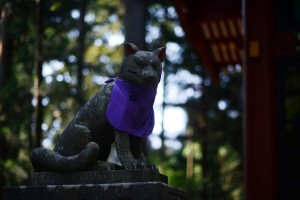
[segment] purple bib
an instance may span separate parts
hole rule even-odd
[[[115,129],[120,130],[138,137],[146,137],[151,134],[154,126],[154,115],[153,106],[156,94],[156,89],[151,89],[138,86],[117,78],[106,80],[106,84],[108,82],[115,81],[106,113],[107,118],[109,122]]]

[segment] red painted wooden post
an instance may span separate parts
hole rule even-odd
[[[274,4],[273,0],[242,0],[243,19],[245,27],[245,48],[244,71],[244,94],[245,96],[244,109],[245,156],[245,192],[246,200],[275,200],[278,198],[277,179],[277,141],[276,116],[277,112],[276,108],[275,83],[275,68],[273,55],[274,21]]]

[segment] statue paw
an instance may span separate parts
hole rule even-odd
[[[150,164],[148,163],[146,158],[144,157],[143,157],[139,159],[135,159],[132,164],[133,164],[133,169],[149,169],[154,172],[157,173],[159,173],[159,170],[157,166],[152,164]]]
[[[147,167],[152,171],[156,173],[160,173],[160,172],[157,166],[156,165],[152,165],[152,164]]]
[[[133,169],[146,169],[147,167],[147,161],[143,158],[141,159],[135,159],[132,164],[133,165]]]

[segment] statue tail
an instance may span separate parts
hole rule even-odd
[[[77,154],[73,156],[64,156],[56,152],[43,148],[37,148],[32,151],[30,155],[31,162],[36,172],[37,171],[48,171],[67,172],[84,170],[90,168],[94,164],[95,164],[98,158],[100,150],[98,144],[94,142],[89,142],[82,151]]]

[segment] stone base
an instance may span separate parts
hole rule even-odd
[[[106,170],[98,171],[85,171],[68,173],[46,172],[39,172],[32,175],[30,181],[28,185],[32,186],[53,185],[57,185],[92,184],[121,183],[132,182],[130,183],[139,182],[154,182],[156,181],[161,182],[168,183],[168,179],[167,176],[152,171],[148,169],[143,170],[112,170],[104,171]]]
[[[76,200],[124,200],[142,200],[187,200],[188,196],[186,192],[162,182],[136,182],[134,183],[123,183],[101,184],[61,185],[33,186],[7,187],[3,189],[3,200],[65,200],[69,199]]]

